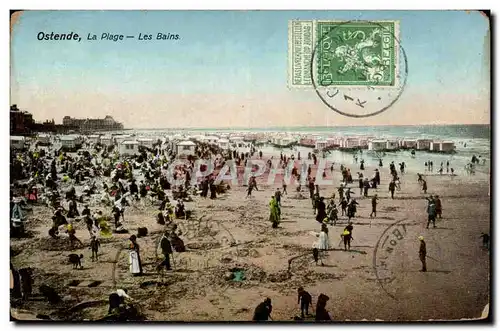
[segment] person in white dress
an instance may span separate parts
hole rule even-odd
[[[319,235],[319,237],[317,247],[320,251],[323,250],[327,250],[330,248],[329,246],[328,229],[326,224],[322,224],[321,231]]]
[[[324,265],[322,261],[322,257],[326,254],[324,252],[328,250],[330,248],[328,234],[328,229],[326,224],[322,224],[321,231],[317,236],[319,237],[317,242],[313,245],[313,248],[317,248],[318,250],[318,256],[322,266]]]

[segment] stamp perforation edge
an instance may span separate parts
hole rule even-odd
[[[315,89],[314,84],[294,84],[293,73],[294,70],[293,61],[295,53],[293,23],[301,23],[305,22],[313,24],[313,34],[312,39],[314,48],[316,48],[317,41],[317,31],[320,23],[340,24],[351,24],[359,23],[365,25],[371,23],[377,25],[381,23],[393,23],[389,26],[394,30],[389,32],[392,34],[393,57],[391,59],[391,65],[395,69],[390,71],[394,76],[394,84],[388,85],[380,85],[367,83],[363,84],[358,83],[354,85],[348,83],[344,84],[333,84],[326,86],[317,86],[316,88],[324,89],[333,88],[340,88],[350,90],[366,90],[367,88],[381,90],[394,90],[400,88],[400,50],[401,46],[400,37],[400,20],[375,20],[373,21],[365,20],[289,20],[288,25],[288,62],[287,75],[288,73],[287,85],[288,89],[292,90]],[[312,71],[317,70],[318,58],[309,60],[314,67]],[[312,57],[317,53],[313,50]]]

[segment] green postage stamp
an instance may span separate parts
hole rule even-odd
[[[331,21],[309,20],[294,20],[289,22],[288,33],[288,62],[288,84],[290,88],[301,87],[329,87],[333,86],[387,88],[398,86],[399,52],[399,21]]]

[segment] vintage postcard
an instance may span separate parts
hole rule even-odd
[[[87,11],[32,10],[11,12],[10,66],[10,320],[90,321],[277,322],[311,323],[322,322],[491,320],[491,171],[490,12],[484,11]]]

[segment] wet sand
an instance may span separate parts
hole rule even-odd
[[[480,234],[490,230],[489,178],[482,174],[471,176],[427,176],[428,195],[422,193],[415,174],[402,175],[401,191],[397,191],[393,201],[388,190],[389,171],[387,165],[381,169],[381,187],[369,192],[369,198],[360,198],[356,181],[350,185],[359,204],[354,224],[352,252],[343,251],[339,245],[340,235],[348,219],[342,216],[336,226],[329,227],[330,246],[336,250],[328,252],[324,260],[325,266],[316,266],[310,250],[320,229],[314,217],[310,199],[296,199],[295,185],[288,186],[288,195],[282,199],[282,221],[278,229],[270,228],[268,202],[276,187],[282,187],[279,175],[274,186],[267,185],[265,175],[257,180],[259,189],[246,199],[246,187],[235,186],[215,200],[194,197],[194,201],[185,203],[188,209],[193,209],[193,220],[178,220],[188,252],[174,254],[174,271],[155,272],[160,259],[155,247],[164,226],[156,224],[157,207],[140,202],[126,208],[124,224],[130,234],[115,234],[109,239],[102,239],[99,262],[91,262],[89,248],[77,249],[71,253],[84,254],[84,270],[73,270],[68,261],[69,243],[51,239],[47,233],[51,223],[49,208],[36,205],[26,227],[33,233],[33,238],[11,239],[11,247],[21,252],[11,260],[16,267],[34,267],[34,293],[42,283],[55,287],[67,302],[60,307],[69,307],[83,301],[107,299],[114,288],[127,288],[131,296],[139,301],[141,310],[149,320],[206,321],[240,321],[251,320],[255,306],[266,297],[271,297],[273,306],[272,320],[290,320],[300,312],[297,302],[297,288],[302,285],[313,297],[312,314],[320,292],[331,297],[326,307],[334,320],[412,320],[478,318],[488,302],[490,255],[482,248]],[[404,221],[406,232],[403,239],[399,240],[386,264],[394,279],[384,287],[393,297],[386,293],[377,280],[374,264],[374,251],[379,239],[385,230],[397,221]],[[136,233],[139,226],[148,227],[149,236],[138,239],[145,276],[133,277],[128,271],[128,236]],[[439,194],[443,207],[443,219],[437,221],[437,228],[426,229],[427,217],[425,196]],[[70,319],[95,319],[106,315],[107,303],[66,315]],[[421,265],[418,257],[419,235],[425,236],[428,255],[436,260],[427,259],[428,273],[419,272]],[[35,313],[49,314],[57,309],[42,301],[29,301],[21,307]],[[246,278],[242,283],[226,279],[231,268],[244,269]],[[90,237],[83,223],[76,223],[76,235],[88,245]],[[371,197],[376,192],[380,198],[376,218],[370,219]],[[331,186],[320,186],[321,196],[329,197],[338,188]],[[336,163],[332,182],[340,183],[339,167]],[[98,287],[84,286],[95,280],[103,282]],[[374,167],[369,167],[363,173],[371,178]],[[81,280],[80,286],[67,286],[72,280]],[[304,186],[302,196],[308,197],[309,193]],[[352,166],[353,179],[358,170]],[[93,213],[99,208],[90,204]],[[204,222],[195,222],[204,215]],[[107,213],[110,207],[100,209]]]

